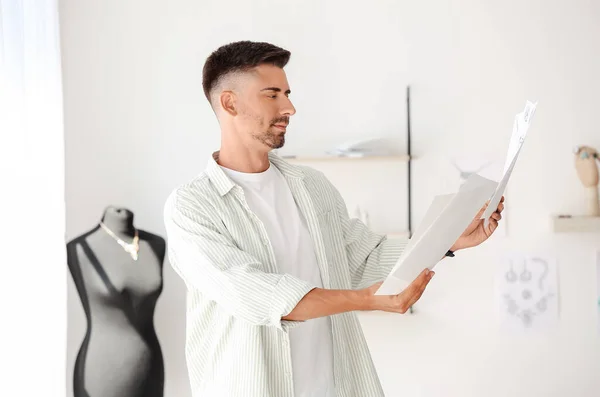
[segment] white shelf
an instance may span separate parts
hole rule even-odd
[[[408,239],[409,237],[409,232],[377,232],[375,233],[381,234],[385,234],[390,239]]]
[[[593,217],[591,216],[552,216],[553,230],[556,233],[583,232],[600,233],[600,216]]]
[[[397,155],[375,156],[352,157],[344,156],[322,155],[324,156],[288,156],[282,155],[281,157],[285,160],[289,162],[330,162],[334,161],[338,162],[342,161],[347,162],[376,161],[384,161],[407,162],[411,157],[407,155]]]

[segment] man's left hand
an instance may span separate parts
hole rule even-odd
[[[452,251],[455,251],[476,246],[487,240],[494,232],[497,229],[499,221],[503,218],[501,214],[504,208],[504,197],[503,195],[495,212],[494,211],[490,217],[489,222],[487,227],[484,226],[484,219],[479,219],[489,204],[487,203],[482,207],[473,220],[470,225],[466,228],[462,234],[451,248]]]

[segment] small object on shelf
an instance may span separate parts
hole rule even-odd
[[[349,157],[383,156],[388,156],[393,154],[390,149],[391,143],[386,141],[384,138],[367,138],[342,144],[331,150],[327,151],[328,154],[336,156]]]
[[[600,161],[599,155],[597,150],[588,146],[578,146],[574,148],[575,160],[575,164],[577,175],[584,186],[586,191],[586,215],[593,216],[600,216],[600,205],[598,193],[599,175],[598,167],[596,163],[596,160]]]
[[[328,151],[327,154],[328,155],[335,157],[341,157],[360,158],[370,156],[379,156],[376,154],[374,155],[363,152],[348,152]]]
[[[280,156],[285,160],[293,162],[310,162],[333,161],[374,161],[376,160],[383,161],[407,162],[412,158],[407,155],[378,155],[356,156],[343,156],[324,154],[324,155],[310,156],[284,155]]]

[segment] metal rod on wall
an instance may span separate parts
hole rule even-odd
[[[406,92],[407,110],[407,153],[408,157],[407,170],[408,175],[407,176],[408,182],[407,197],[408,201],[407,205],[408,209],[408,237],[411,238],[412,236],[412,200],[411,189],[412,185],[411,174],[411,164],[412,160],[411,143],[411,129],[410,106],[410,86],[407,86]],[[414,309],[412,305],[409,309],[409,313],[414,314]]]
[[[408,160],[407,167],[408,188],[407,197],[408,201],[407,205],[408,209],[408,238],[412,237],[412,196],[411,192],[412,188],[411,171],[412,154],[411,151],[411,129],[410,106],[410,86],[407,86],[406,92],[407,110],[407,150]]]

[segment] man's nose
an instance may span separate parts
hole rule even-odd
[[[283,106],[281,110],[281,114],[288,115],[290,116],[295,114],[296,112],[296,110],[291,101],[289,98],[285,100],[287,101],[286,102],[284,106]]]

